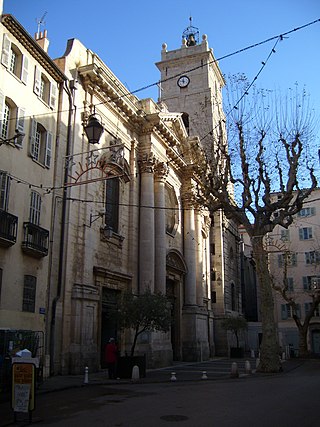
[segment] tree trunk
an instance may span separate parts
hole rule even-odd
[[[132,358],[134,356],[135,346],[136,346],[137,338],[139,334],[138,332],[138,328],[136,328],[135,331],[134,339],[132,345],[131,350],[131,354],[130,354]]]
[[[298,328],[299,336],[299,357],[306,357],[310,354],[309,353],[307,342],[307,336],[309,324],[309,321],[306,325],[306,322],[302,325],[300,322],[296,321],[296,324]]]
[[[256,262],[257,275],[260,288],[261,302],[262,341],[260,351],[260,362],[258,367],[258,371],[263,372],[279,372],[281,369],[281,364],[279,356],[279,349],[276,325],[274,317],[274,305],[271,282],[268,266],[267,254],[264,249],[263,242],[263,238],[260,234],[259,236],[253,236],[252,239],[253,257]]]

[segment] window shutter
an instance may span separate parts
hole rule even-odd
[[[308,312],[309,314],[310,308],[311,303],[304,303],[305,309],[305,316],[307,316]]]
[[[295,253],[290,254],[292,255],[291,265],[294,266],[298,265],[297,264],[297,254]]]
[[[287,313],[287,308],[286,304],[281,304],[281,318],[282,320],[286,320],[288,318]]]
[[[299,239],[302,240],[303,240],[304,235],[303,234],[303,229],[301,228],[299,228]]]
[[[303,276],[303,288],[304,290],[308,290],[309,289],[308,278],[307,276]]]
[[[20,108],[17,109],[17,113],[16,128],[17,131],[23,133],[24,131],[25,113],[25,109],[24,109],[20,107]],[[20,137],[15,139],[15,145],[19,147],[22,147],[23,137]]]
[[[5,210],[7,210],[9,195],[9,191],[10,181],[8,173],[3,171],[0,171],[0,209]]]
[[[22,60],[22,66],[21,77],[21,81],[26,84],[27,84],[28,76],[28,65],[29,61],[27,56],[23,55]]]
[[[294,288],[293,281],[293,277],[288,277],[287,280],[288,291],[293,291],[293,286]]]
[[[56,105],[57,93],[57,87],[55,82],[51,82],[50,85],[50,91],[49,102],[49,106],[54,109]]]
[[[34,84],[34,93],[39,96],[40,95],[41,83],[41,72],[39,68],[37,67],[35,67]]]
[[[311,209],[311,215],[315,215],[316,212],[316,208],[314,207],[309,208]]]
[[[46,138],[46,143],[45,160],[45,166],[49,168],[51,163],[52,151],[52,140],[53,136],[52,133],[48,132],[47,131]]]
[[[36,131],[37,127],[37,122],[32,118],[31,117],[30,128],[30,148],[29,146],[30,152],[30,156],[33,157],[34,157],[35,149]]]
[[[11,42],[7,34],[4,34],[3,39],[3,43],[1,60],[2,64],[6,67],[10,66],[9,65],[10,54],[11,46]]]
[[[3,119],[4,110],[5,98],[3,92],[2,93],[0,89],[0,136],[2,135]]]
[[[31,191],[30,198],[30,204],[29,221],[35,225],[39,225],[40,223],[41,202],[41,198],[40,194],[34,191]]]
[[[299,319],[301,318],[301,306],[302,305],[298,304],[296,306],[296,314]]]

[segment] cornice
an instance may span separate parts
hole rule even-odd
[[[1,15],[1,22],[27,51],[37,60],[48,73],[48,74],[58,82],[62,82],[68,79],[65,75],[53,61],[49,56],[39,45],[32,37],[20,24],[12,15],[8,14]]]
[[[100,94],[106,101],[120,109],[124,114],[134,121],[137,121],[139,117],[139,107],[136,105],[139,100],[133,95],[128,92],[125,88],[107,69],[103,69],[100,65],[96,63],[91,64],[79,67],[78,72],[81,77],[84,87],[90,92],[95,92]]]

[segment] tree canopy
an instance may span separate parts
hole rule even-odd
[[[134,332],[134,337],[131,349],[131,355],[133,357],[138,336],[146,331],[158,331],[165,332],[169,331],[171,323],[171,315],[169,302],[166,296],[160,293],[152,293],[149,289],[139,295],[135,295],[129,292],[124,293],[118,304],[117,311],[117,316],[118,324],[121,329],[132,329]]]
[[[198,192],[198,199],[213,212],[221,208],[226,216],[243,225],[250,236],[260,289],[261,303],[262,340],[259,370],[266,372],[276,372],[280,370],[279,349],[273,309],[274,305],[270,275],[264,242],[264,238],[278,223],[286,228],[292,223],[294,215],[301,210],[304,202],[318,184],[314,169],[317,154],[312,145],[314,128],[313,115],[308,103],[308,96],[304,90],[300,94],[297,87],[289,91],[287,96],[276,95],[269,91],[256,90],[251,97],[246,92],[249,82],[242,76],[238,76],[229,84],[227,113],[226,120],[222,117],[215,129],[212,130],[212,142],[204,147],[204,159],[198,162],[198,172],[203,184]]]

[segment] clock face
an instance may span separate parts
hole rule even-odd
[[[190,80],[188,76],[184,75],[180,77],[179,78],[177,82],[178,86],[184,88],[182,87],[187,87],[190,82]]]

